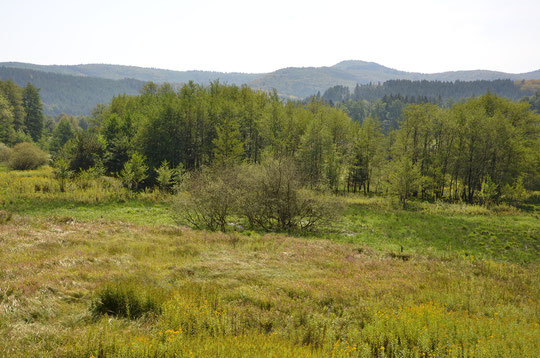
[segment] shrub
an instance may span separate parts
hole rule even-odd
[[[514,183],[513,185],[506,184],[502,189],[502,197],[505,201],[517,203],[518,202],[523,202],[527,196],[527,192],[524,186],[523,177],[519,177]]]
[[[263,165],[246,165],[230,168],[217,167],[203,170],[186,178],[182,187],[183,191],[179,194],[173,207],[175,217],[178,223],[191,225],[197,228],[218,229],[225,231],[228,224],[232,223],[232,219],[241,220],[248,223],[251,227],[266,230],[311,230],[326,223],[342,211],[341,201],[304,189],[301,184],[298,173],[292,161],[282,160],[280,161],[269,161]]]
[[[136,319],[146,314],[153,313],[160,313],[163,300],[163,293],[157,290],[142,286],[123,282],[111,284],[102,289],[93,303],[92,302],[91,310],[94,316],[97,317],[105,314],[120,317],[132,319]]]
[[[225,231],[229,216],[233,214],[237,209],[238,200],[241,193],[237,181],[237,174],[235,168],[229,168],[215,167],[213,168],[206,168],[200,171],[187,175],[181,187],[182,192],[178,195],[173,207],[175,220],[180,224],[187,224],[200,229],[204,228],[212,230],[219,230]]]
[[[65,186],[66,180],[70,178],[71,177],[73,173],[69,168],[69,162],[62,157],[60,157],[54,162],[53,167],[53,173],[55,177],[59,182],[60,187],[60,191],[63,192],[65,191]]]
[[[0,143],[0,163],[8,162],[10,158],[12,149],[10,148],[3,143]]]
[[[240,213],[246,217],[252,227],[257,227],[269,230],[289,230],[298,229],[305,230],[312,229],[325,223],[341,212],[342,208],[341,202],[336,199],[332,200],[320,194],[303,188],[299,179],[300,176],[297,169],[292,161],[285,159],[280,160],[271,160],[262,165],[245,167],[242,171],[241,182],[243,189],[241,204],[239,209]]]
[[[489,176],[483,181],[480,192],[478,194],[478,199],[481,204],[489,208],[490,207],[497,202],[498,192],[498,185],[493,182]]]
[[[80,171],[89,169],[98,165],[99,158],[102,158],[105,144],[103,138],[90,131],[85,131],[77,134],[76,137],[67,141],[62,151],[65,151],[70,159],[70,169],[77,173]]]
[[[173,188],[181,183],[181,178],[184,173],[183,167],[181,163],[177,168],[170,168],[168,161],[164,160],[159,168],[155,169],[156,175],[156,181],[160,189],[164,191],[171,191]]]
[[[19,170],[30,170],[35,169],[42,165],[46,164],[48,159],[48,155],[40,149],[34,145],[25,141],[24,143],[20,143],[14,146],[9,161],[9,165],[12,169]]]
[[[139,189],[139,185],[148,177],[147,173],[148,167],[145,162],[146,160],[144,156],[137,152],[136,152],[131,156],[130,160],[125,163],[123,169],[120,174],[122,181],[126,188],[137,191]]]

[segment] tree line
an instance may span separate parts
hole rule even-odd
[[[0,80],[5,80],[9,79],[19,86],[25,86],[29,81],[36,87],[41,88],[40,94],[44,103],[43,108],[43,114],[54,116],[66,113],[73,115],[88,115],[97,104],[109,102],[112,97],[119,94],[124,93],[136,95],[142,87],[145,82],[129,78],[115,80],[104,78],[71,75],[27,69],[6,67],[0,66]]]
[[[383,83],[358,85],[351,91],[348,87],[339,85],[330,88],[321,95],[314,96],[307,99],[306,102],[316,99],[322,100],[331,105],[341,109],[349,115],[353,120],[361,122],[369,116],[379,118],[384,133],[397,128],[403,119],[403,109],[410,104],[431,103],[448,109],[458,102],[463,102],[468,98],[481,96],[489,92],[508,99],[524,101],[530,104],[530,109],[540,113],[540,93],[535,92],[535,88],[524,81],[516,82],[509,80],[497,80],[487,81],[483,80],[446,82],[442,81],[430,81],[390,80]]]
[[[410,97],[425,97],[445,101],[451,99],[455,101],[465,98],[484,95],[487,91],[510,99],[517,100],[527,95],[532,95],[531,91],[524,88],[512,80],[507,79],[503,80],[447,81],[433,81],[423,80],[419,81],[403,80],[389,80],[382,83],[357,84],[355,88],[351,91],[348,87],[340,85],[332,87],[325,91],[322,97],[325,101],[342,102],[349,100],[357,101],[362,100],[372,101],[383,98],[385,96],[400,95]]]
[[[43,106],[38,89],[29,82],[23,89],[9,80],[4,82],[0,80],[0,142],[7,144],[12,144],[27,140],[39,141],[41,137],[44,125]]]
[[[121,177],[127,187],[136,190],[157,185],[166,190],[181,181],[183,173],[195,172],[207,167],[241,168],[251,164],[257,166],[276,160],[294,165],[294,172],[302,186],[314,190],[396,193],[403,205],[412,197],[430,200],[461,200],[469,202],[519,198],[524,189],[538,190],[540,186],[540,115],[530,110],[528,103],[511,101],[489,93],[447,107],[424,102],[404,104],[395,126],[386,128],[379,117],[371,113],[361,121],[355,121],[343,110],[316,98],[306,103],[280,101],[278,94],[252,90],[248,87],[227,86],[216,82],[203,86],[191,82],[176,90],[168,84],[160,86],[150,83],[145,85],[138,96],[117,95],[108,105],[97,106],[90,117],[82,120],[64,116],[57,121],[51,131],[44,131],[41,139],[31,138],[52,154],[59,177],[91,170],[97,173]]]

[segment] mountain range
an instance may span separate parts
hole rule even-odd
[[[241,85],[245,84],[253,88],[264,90],[276,89],[281,98],[302,99],[337,85],[353,87],[357,84],[378,83],[393,79],[444,81],[465,81],[502,79],[521,80],[540,79],[540,70],[517,74],[483,70],[440,72],[431,74],[402,71],[386,67],[375,62],[355,61],[342,61],[334,66],[324,67],[290,67],[267,73],[230,73],[207,71],[178,71],[130,66],[99,64],[65,65],[40,65],[16,62],[0,62],[0,80],[10,79],[22,87],[30,82],[41,89],[41,93],[47,114],[67,113],[72,114],[88,114],[97,103],[108,103],[114,95],[125,93],[130,95],[137,93],[145,82],[150,81],[161,83],[167,82],[178,85],[192,81],[203,85],[218,79],[223,83]]]

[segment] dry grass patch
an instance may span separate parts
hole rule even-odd
[[[0,343],[0,350],[12,356],[98,356],[101,351],[108,356],[169,356],[191,352],[197,356],[265,356],[269,353],[275,356],[329,356],[421,356],[425,354],[486,356],[496,351],[509,355],[534,356],[538,353],[533,343],[540,335],[538,264],[521,265],[473,259],[448,259],[411,254],[408,260],[353,244],[341,244],[319,239],[300,239],[278,234],[209,233],[170,226],[145,226],[114,222],[80,222],[76,220],[40,219],[17,217],[2,226],[0,245],[0,334],[7,338]],[[92,307],[106,288],[125,283],[134,295],[164,297],[155,302],[150,314],[124,319],[92,312]],[[117,302],[127,302],[121,294]]]

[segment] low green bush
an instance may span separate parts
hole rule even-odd
[[[12,169],[17,170],[29,170],[36,169],[41,166],[47,163],[48,159],[48,155],[43,151],[33,144],[26,142],[17,144],[13,148],[9,160],[9,165]]]
[[[91,306],[91,310],[95,318],[105,314],[113,316],[132,319],[136,319],[148,314],[159,314],[161,311],[161,305],[163,301],[164,293],[156,289],[131,283],[120,282],[112,284],[109,284],[100,291]]]

